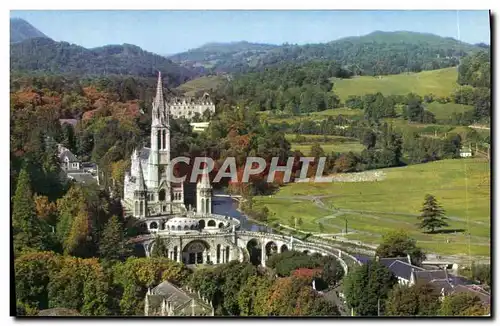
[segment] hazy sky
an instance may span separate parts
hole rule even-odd
[[[389,31],[403,30],[432,33],[443,36],[458,38],[457,21],[460,26],[460,40],[471,43],[490,43],[489,11],[460,11],[457,17],[457,11],[12,11],[11,16],[25,19],[45,34],[57,41],[65,41],[89,48],[111,44],[120,44],[127,43],[139,46],[146,50],[161,54],[172,54],[194,48],[209,42],[228,42],[245,40],[251,42],[281,44],[286,42],[299,44],[325,42],[348,36],[364,35],[376,30]]]

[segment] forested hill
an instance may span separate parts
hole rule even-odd
[[[87,75],[127,75],[145,77],[156,76],[157,72],[161,70],[167,85],[174,87],[180,85],[196,75],[193,71],[181,66],[162,56],[143,50],[139,47],[130,44],[112,45],[90,49],[65,42],[57,42],[47,38],[35,38],[11,44],[10,50],[11,60],[11,71],[26,72],[38,72],[43,73]]]
[[[228,72],[243,71],[247,68],[256,64],[272,50],[280,48],[278,45],[255,43],[240,41],[242,42],[218,43],[216,42],[208,43],[198,48],[181,53],[169,56],[170,59],[186,67],[193,69],[197,67],[202,67],[209,71],[213,69],[216,71]]]
[[[18,18],[10,18],[10,43],[14,43],[23,41],[28,39],[37,38],[48,38],[48,37],[25,20]]]
[[[452,39],[430,34],[403,31],[393,32],[385,32],[377,31],[364,36],[344,38],[327,43],[299,45],[290,45],[286,44],[278,46],[257,44],[244,42],[224,44],[218,43],[216,47],[212,46],[205,46],[169,57],[174,61],[187,67],[200,66],[219,72],[245,72],[286,62],[300,63],[315,60],[334,60],[347,67],[356,75],[372,75],[395,74],[403,72],[415,72],[443,68],[457,65],[459,57],[474,51],[480,47]],[[247,47],[234,45],[246,45]]]

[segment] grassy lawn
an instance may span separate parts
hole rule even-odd
[[[364,150],[364,145],[360,144],[359,141],[353,138],[339,136],[325,135],[315,135],[299,134],[300,136],[305,137],[306,141],[304,142],[294,142],[298,134],[285,134],[285,138],[290,142],[293,150],[297,150],[301,151],[305,155],[309,155],[311,146],[315,143],[319,144],[327,154],[334,152],[344,153],[345,152],[360,152]]]
[[[333,91],[344,101],[351,95],[362,95],[372,93],[380,92],[385,95],[405,95],[411,92],[424,96],[431,93],[438,96],[449,96],[457,85],[456,83],[457,77],[457,69],[454,67],[442,69],[415,73],[381,76],[361,76],[348,79],[334,79]]]
[[[321,220],[327,233],[339,233],[345,226],[345,217],[348,221],[348,229],[358,232],[346,237],[377,245],[382,234],[395,229],[405,229],[426,249],[442,254],[468,254],[468,235],[461,230],[469,231],[471,235],[471,254],[489,256],[490,250],[489,240],[491,211],[490,213],[489,162],[479,159],[457,159],[440,161],[424,164],[395,168],[383,169],[386,175],[384,180],[376,182],[338,183],[298,183],[285,186],[273,197],[255,197],[256,205],[267,205],[274,217],[284,224],[289,224],[288,219],[291,215],[300,216],[304,222],[301,228],[305,230],[319,232],[318,220]],[[418,221],[415,215],[419,214],[426,193],[434,195],[452,219],[448,220],[451,233],[425,234],[415,226]],[[289,197],[317,195],[329,196],[321,199],[332,211],[320,208],[309,201],[298,201]],[[333,214],[333,209],[348,210],[340,213],[334,218],[321,219]],[[446,243],[447,238],[451,243]]]
[[[349,141],[351,142],[335,143],[329,143],[319,142],[320,146],[324,151],[327,154],[334,152],[342,153],[351,152],[349,151],[361,153],[365,148],[365,147],[357,141]],[[291,142],[291,150],[297,150],[301,151],[305,155],[309,155],[311,146],[313,145],[313,142],[309,143],[297,143]]]
[[[425,105],[426,109],[433,113],[437,120],[446,120],[450,118],[453,113],[462,113],[470,110],[474,110],[472,106],[453,103],[446,103],[444,104],[436,102],[426,103]]]
[[[214,89],[224,81],[224,76],[203,76],[198,78],[191,80],[177,87],[178,90],[184,91],[186,96],[194,96],[197,91],[205,91],[209,92],[212,89]]]
[[[257,112],[261,118],[269,123],[280,123],[285,122],[290,124],[306,120],[313,121],[321,121],[329,117],[343,116],[351,119],[355,119],[363,116],[363,110],[344,108],[337,108],[333,109],[328,109],[323,111],[304,114],[296,116],[287,116],[285,117],[275,116],[266,111]]]

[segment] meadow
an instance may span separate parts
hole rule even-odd
[[[256,207],[267,206],[270,212],[270,218],[284,225],[290,225],[290,216],[301,217],[303,224],[298,228],[305,231],[338,234],[344,233],[346,220],[349,232],[345,237],[374,245],[378,244],[382,235],[392,230],[403,229],[416,239],[419,245],[430,252],[445,255],[468,255],[481,256],[490,256],[490,182],[489,162],[480,158],[445,160],[423,164],[378,170],[385,172],[385,180],[373,182],[331,183],[294,183],[283,187],[272,197],[254,197]],[[447,213],[449,226],[442,233],[428,234],[417,228],[419,214],[426,194],[433,194]],[[321,206],[303,196],[319,196]]]
[[[327,155],[333,152],[343,153],[352,151],[353,152],[359,152],[363,151],[365,147],[356,139],[347,137],[326,135],[318,135],[296,134],[285,134],[285,138],[290,142],[292,151],[299,150],[305,155],[310,155],[310,150],[313,144],[318,143]],[[297,135],[298,135],[306,141],[298,142],[296,141]]]
[[[457,79],[458,73],[456,67],[452,67],[443,69],[413,73],[405,73],[396,75],[378,76],[359,76],[348,79],[333,79],[333,90],[340,98],[343,102],[347,99],[349,95],[357,95],[361,96],[367,94],[380,92],[385,95],[405,95],[412,92],[422,96],[431,93],[438,96],[449,96],[457,86]]]
[[[177,87],[178,90],[185,92],[185,96],[194,97],[196,92],[200,91],[204,91],[209,92],[213,89],[215,89],[226,79],[222,76],[203,76],[198,78],[191,80]]]

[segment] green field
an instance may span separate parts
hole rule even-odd
[[[450,118],[453,113],[462,113],[470,110],[474,110],[472,106],[453,103],[446,103],[444,104],[435,102],[425,104],[426,109],[433,113],[437,120],[446,120]]]
[[[327,155],[333,152],[343,153],[352,151],[353,152],[360,152],[365,149],[364,145],[360,144],[358,140],[353,138],[339,136],[323,135],[309,135],[303,134],[299,136],[305,137],[306,141],[304,142],[295,142],[297,134],[285,134],[285,138],[290,142],[292,151],[297,150],[301,151],[305,155],[309,155],[312,144],[318,143]]]
[[[203,76],[198,78],[191,80],[177,87],[178,90],[184,91],[186,96],[194,96],[197,91],[205,91],[209,92],[210,90],[215,89],[224,81],[224,76]]]
[[[269,123],[281,123],[285,122],[290,124],[295,123],[302,121],[308,120],[313,121],[321,121],[329,117],[335,117],[341,115],[351,119],[355,119],[362,116],[363,112],[362,110],[345,108],[337,108],[333,109],[328,109],[323,111],[317,112],[313,112],[308,114],[304,114],[296,116],[279,116],[273,115],[268,111],[262,111],[257,113],[263,121],[267,121]]]
[[[345,227],[346,218],[350,233],[347,238],[377,245],[384,233],[397,229],[405,229],[428,251],[445,255],[469,253],[469,230],[471,237],[470,254],[478,256],[490,256],[490,203],[489,162],[479,159],[456,159],[382,170],[386,175],[385,180],[374,182],[338,183],[296,183],[285,186],[273,197],[255,197],[256,206],[267,206],[271,213],[271,217],[286,225],[290,225],[289,220],[290,216],[301,217],[304,223],[299,227],[305,231],[319,232],[319,220],[323,225],[325,233],[340,233]],[[435,196],[450,218],[447,233],[427,234],[416,228],[417,219],[424,197],[428,193]],[[322,207],[302,196],[321,196]]]
[[[450,96],[457,85],[456,83],[458,74],[455,67],[443,69],[413,73],[383,76],[361,76],[348,79],[334,79],[333,91],[344,101],[351,95],[362,95],[380,92],[385,95],[405,95],[411,92],[424,96],[431,93],[438,96]]]

